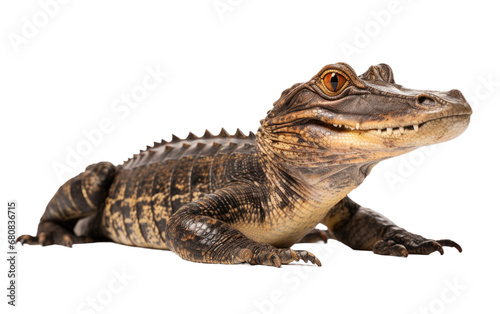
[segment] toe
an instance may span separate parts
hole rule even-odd
[[[271,264],[269,265],[277,267],[281,267],[281,260],[279,256],[275,253],[273,252],[269,258]]]
[[[264,252],[252,253],[252,257],[249,261],[250,264],[255,265],[262,265],[280,267],[282,263],[280,258],[276,251],[269,251],[268,252]]]
[[[417,246],[412,247],[409,249],[410,253],[415,254],[429,255],[430,254],[437,251],[438,252],[443,256],[444,252],[443,248],[437,241],[429,240],[427,241],[422,243]]]
[[[49,245],[49,240],[48,242],[47,235],[44,233],[40,233],[38,236],[38,240],[39,244],[43,245],[41,246],[45,246]]]
[[[21,245],[28,244],[32,245],[33,244],[38,244],[38,239],[39,238],[28,235],[21,235],[23,236],[19,236],[16,241],[17,242],[21,243]]]
[[[236,253],[234,257],[234,263],[236,264],[245,262],[249,262],[250,263],[252,259],[252,254],[251,250],[247,249],[242,249]]]
[[[444,247],[455,247],[460,253],[463,249],[455,242],[449,239],[437,240],[428,239],[419,235],[400,229],[394,232],[390,232],[381,240],[374,245],[374,252],[378,254],[393,255],[401,256],[405,253],[402,248],[399,247],[400,253],[397,253],[397,244],[401,245],[406,251],[406,255],[411,254],[417,254],[428,255],[434,252],[439,252],[442,256],[444,253]]]
[[[66,234],[67,235],[63,235],[62,240],[62,245],[66,246],[71,248],[73,244],[73,242],[71,238],[71,236]]]
[[[375,244],[373,248],[373,252],[380,255],[388,255],[402,257],[407,257],[409,253],[407,249],[404,245],[400,244],[396,244],[394,241],[390,241],[380,240]]]
[[[278,254],[280,258],[282,264],[288,264],[295,261],[299,261],[300,259],[297,255],[294,250],[288,249],[280,249],[278,252]]]

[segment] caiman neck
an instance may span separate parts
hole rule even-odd
[[[271,137],[267,136],[266,131],[264,127],[260,127],[256,135],[256,148],[258,158],[266,175],[270,190],[273,186],[287,195],[292,194],[293,197],[308,202],[310,201],[322,207],[329,208],[345,197],[351,191],[362,183],[373,167],[379,161],[371,161],[364,163],[350,163],[342,164],[330,162],[318,163],[307,163],[307,158],[300,158],[300,163],[287,159],[281,154],[275,150],[276,145],[270,145]]]

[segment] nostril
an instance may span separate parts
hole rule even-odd
[[[425,95],[419,95],[417,98],[417,103],[424,106],[428,106],[430,107],[435,105],[435,101],[431,98]]]

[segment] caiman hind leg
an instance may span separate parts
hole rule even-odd
[[[346,197],[333,208],[323,222],[329,229],[335,238],[353,249],[360,250],[370,250],[377,254],[385,255],[400,256],[405,257],[409,254],[429,254],[437,251],[444,254],[443,246],[455,247],[460,252],[462,251],[461,247],[455,242],[451,240],[436,240],[428,239],[399,227],[387,218],[376,212],[368,208],[362,207]]]
[[[332,233],[328,230],[316,229],[314,229],[311,231],[299,241],[296,243],[312,243],[321,242],[327,243],[327,241],[333,237]]]
[[[70,247],[76,243],[87,243],[93,241],[92,235],[88,234],[77,236],[73,230],[78,220],[96,214],[106,198],[109,188],[113,180],[115,172],[115,167],[110,163],[106,162],[102,162],[88,166],[84,172],[64,183],[58,190],[47,206],[38,226],[37,236],[23,235],[16,240],[22,244],[40,244],[43,246],[54,244],[62,245]]]
[[[166,235],[167,247],[184,259],[195,262],[229,264],[236,264],[246,262],[251,264],[266,265],[279,267],[283,264],[301,260],[322,266],[320,262],[313,254],[306,251],[287,248],[277,248],[269,244],[256,242],[237,230],[238,219],[255,222],[255,228],[259,228],[259,207],[261,194],[255,187],[239,185],[222,189],[201,198],[194,202],[185,205],[171,217],[167,225]]]

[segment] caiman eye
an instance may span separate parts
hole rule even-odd
[[[322,78],[322,83],[329,93],[337,94],[341,91],[346,83],[346,78],[342,75],[338,73],[334,72],[329,72],[325,74],[324,74]]]

